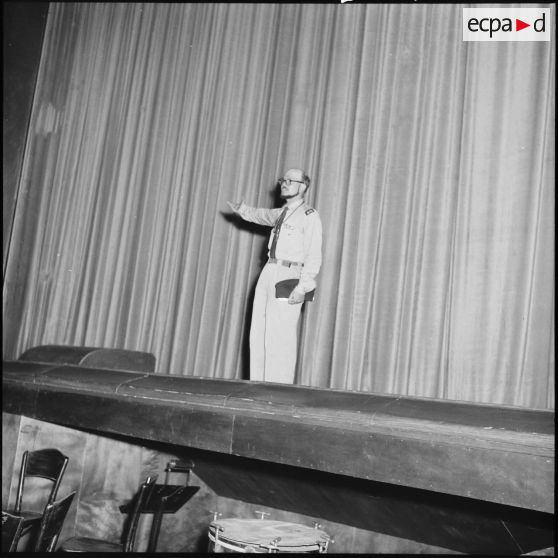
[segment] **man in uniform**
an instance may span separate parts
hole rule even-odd
[[[259,224],[273,227],[268,244],[268,259],[258,279],[254,299],[250,335],[250,380],[284,383],[294,383],[297,352],[297,326],[305,294],[315,289],[317,275],[321,267],[322,225],[317,211],[306,204],[304,198],[310,184],[310,179],[302,169],[289,169],[280,181],[281,197],[285,202],[282,208],[271,209],[250,207],[243,202],[235,203],[227,202],[233,211],[245,220]],[[286,279],[298,279],[297,283],[287,299],[276,298],[275,283]]]

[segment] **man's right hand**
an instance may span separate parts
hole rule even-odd
[[[233,212],[238,213],[238,211],[241,205],[241,203],[235,203],[228,201],[227,202],[227,203]]]

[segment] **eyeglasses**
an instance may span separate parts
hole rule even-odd
[[[296,183],[303,184],[306,182],[290,179],[280,178],[278,181],[279,185],[281,185],[285,184],[288,186],[290,186],[292,182]]]

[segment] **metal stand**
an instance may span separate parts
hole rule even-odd
[[[147,552],[156,552],[157,545],[163,514],[174,514],[199,491],[200,486],[176,485],[168,484],[169,477],[169,473],[174,472],[183,473],[187,473],[187,484],[189,481],[189,475],[193,464],[186,464],[176,461],[172,461],[167,464],[165,482],[164,484],[156,484],[150,497],[143,509],[141,513],[150,513],[154,514],[150,534]],[[130,507],[130,503],[120,506],[121,513],[128,513]]]

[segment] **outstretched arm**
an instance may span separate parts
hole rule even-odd
[[[273,227],[277,219],[281,212],[280,208],[271,209],[263,208],[256,208],[248,206],[243,202],[238,203],[226,201],[233,212],[239,215],[242,219],[259,224]]]

